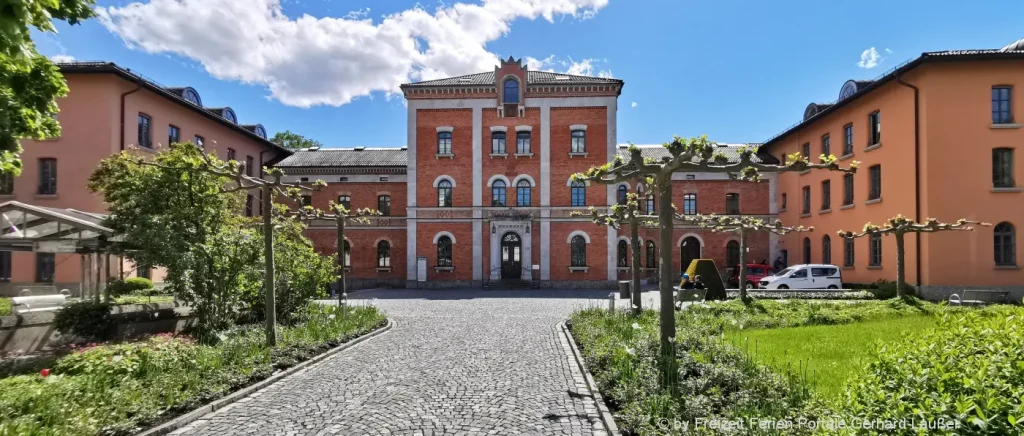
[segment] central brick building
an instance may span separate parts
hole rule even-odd
[[[616,137],[618,98],[624,84],[622,80],[527,70],[520,61],[509,58],[490,72],[402,85],[408,105],[407,147],[395,148],[316,149],[299,151],[279,164],[293,181],[324,179],[328,188],[310,194],[309,203],[323,209],[331,201],[384,210],[385,215],[346,230],[349,272],[353,287],[381,286],[436,287],[478,286],[496,281],[529,282],[546,287],[612,287],[615,281],[628,278],[628,244],[616,229],[597,226],[585,218],[571,216],[572,212],[611,205],[635,188],[627,183],[615,186],[574,184],[570,175],[613,160],[617,153],[625,154]],[[736,182],[717,175],[678,173],[674,202],[685,213],[772,215],[777,213],[773,200],[774,179],[764,183]],[[696,257],[714,258],[720,267],[738,263],[738,242],[732,236],[678,226],[673,267],[676,271]],[[644,277],[657,277],[657,235],[654,229],[642,231]],[[308,232],[322,252],[337,253],[334,225],[326,222],[313,224]],[[770,260],[776,256],[769,236],[751,238],[749,259]],[[655,158],[665,152],[660,146],[642,146],[645,154]],[[722,145],[724,154],[736,157],[736,146]],[[657,208],[652,195],[643,205],[653,211]]]

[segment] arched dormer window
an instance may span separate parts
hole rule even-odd
[[[186,88],[182,93],[182,97],[187,101],[197,106],[202,107],[201,99],[198,93],[194,89],[190,88]]]
[[[504,82],[503,87],[503,102],[506,104],[514,104],[520,102],[519,93],[519,83],[516,79],[509,78]]]
[[[233,111],[233,110],[229,108],[225,108],[223,111],[222,116],[229,121],[237,124],[237,119],[236,115]]]
[[[257,125],[254,130],[256,131],[254,133],[264,139],[267,139],[267,134],[265,128],[261,125]]]

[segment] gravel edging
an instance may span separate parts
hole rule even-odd
[[[238,390],[222,398],[207,404],[162,424],[136,434],[136,436],[162,436],[184,427],[200,419],[206,415],[212,413],[236,402],[290,375],[308,368],[308,367],[364,341],[389,331],[395,325],[391,318],[387,318],[386,325],[300,363],[244,388]]]
[[[615,436],[622,436],[611,413],[597,387],[596,382],[587,368],[573,336],[564,322],[560,322],[559,326],[568,341],[570,348],[572,352],[572,356],[585,378],[588,389],[592,396],[600,414],[601,420],[604,424],[609,434]]]

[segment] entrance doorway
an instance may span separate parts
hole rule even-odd
[[[682,272],[686,272],[686,271],[693,260],[701,257],[701,242],[696,238],[691,236],[684,239],[680,247],[681,257],[680,255],[681,262],[680,267]]]
[[[520,279],[522,276],[522,241],[518,234],[511,232],[503,234],[500,245],[501,255],[501,279]]]

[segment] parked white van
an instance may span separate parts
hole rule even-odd
[[[835,265],[817,264],[804,264],[791,266],[773,275],[762,278],[759,284],[759,288],[764,289],[840,289],[842,285],[841,269]]]

